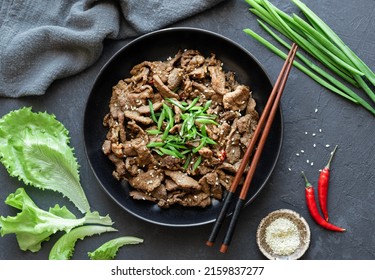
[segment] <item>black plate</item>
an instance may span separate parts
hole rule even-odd
[[[246,50],[232,41],[220,35],[208,31],[192,28],[172,28],[158,31],[142,36],[125,46],[114,55],[106,64],[100,72],[97,77],[88,100],[84,118],[84,135],[86,152],[93,171],[106,193],[125,210],[142,219],[157,224],[171,226],[195,226],[210,223],[215,220],[222,202],[215,201],[211,206],[204,209],[196,208],[173,207],[168,209],[161,209],[156,205],[150,202],[133,200],[129,196],[129,186],[126,181],[121,183],[112,178],[113,165],[102,152],[102,146],[107,130],[102,124],[103,119],[109,110],[108,106],[112,91],[112,86],[116,85],[119,80],[130,76],[129,72],[133,66],[143,61],[166,60],[169,56],[173,57],[179,49],[197,49],[207,57],[213,52],[223,63],[224,71],[234,71],[239,82],[250,86],[257,104],[257,109],[261,114],[272,88],[272,85],[266,73],[257,60]],[[281,109],[276,116],[249,191],[247,199],[247,204],[254,199],[266,183],[274,168],[282,145],[282,122]]]

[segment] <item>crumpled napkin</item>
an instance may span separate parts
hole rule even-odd
[[[0,96],[17,97],[32,95],[43,95],[54,80],[73,75],[85,69],[94,63],[101,56],[103,39],[122,39],[137,36],[166,26],[172,23],[200,12],[212,7],[223,0],[184,0],[180,1],[172,0],[69,0],[0,0]]]

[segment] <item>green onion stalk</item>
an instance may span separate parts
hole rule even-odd
[[[337,79],[339,77],[352,85],[363,90],[372,102],[375,102],[375,95],[365,80],[367,80],[375,86],[375,73],[339,38],[337,34],[303,3],[299,0],[292,0],[302,11],[307,19],[307,21],[296,15],[290,16],[273,5],[267,0],[245,0],[251,7],[249,10],[259,18],[258,22],[262,28],[276,40],[280,44],[290,50],[290,45],[269,28],[266,24],[267,23],[281,34],[292,41],[322,64],[326,66],[332,73],[331,75],[315,64],[305,56],[298,52],[296,57],[304,64],[294,61],[294,66],[318,83],[331,91],[348,100],[363,107],[375,116],[375,108],[352,90]],[[281,58],[286,59],[287,54],[259,35],[250,29],[245,27],[244,32],[255,39]]]

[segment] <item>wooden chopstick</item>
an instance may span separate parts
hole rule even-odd
[[[216,220],[206,245],[212,247],[214,243],[232,202],[234,194],[237,188],[255,147],[258,139],[261,135],[257,148],[252,160],[245,180],[238,199],[227,231],[220,249],[220,252],[225,253],[227,250],[232,238],[234,231],[240,212],[243,207],[254,174],[270,129],[277,111],[282,94],[298,47],[294,42],[292,47],[284,64],[279,75],[260,118],[256,129],[245,153],[241,163],[229,190],[226,196],[221,210]]]

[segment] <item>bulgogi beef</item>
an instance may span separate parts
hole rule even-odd
[[[121,80],[113,88],[108,112],[103,121],[104,126],[109,127],[102,149],[114,165],[113,176],[118,180],[127,180],[132,187],[130,194],[134,199],[151,201],[166,209],[174,204],[204,207],[210,205],[212,199],[222,199],[224,190],[229,188],[258,122],[258,114],[255,109],[256,103],[252,97],[250,88],[237,82],[233,72],[225,72],[221,61],[213,54],[206,58],[197,50],[178,51],[175,56],[164,61],[146,61],[134,66],[130,72],[131,77]]]

